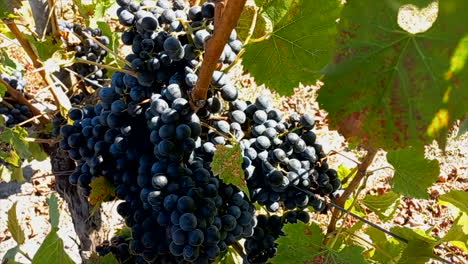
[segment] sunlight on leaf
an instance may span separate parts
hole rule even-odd
[[[403,5],[399,8],[398,15],[398,25],[403,29],[410,33],[415,34],[424,32],[431,28],[434,22],[436,21],[438,12],[438,1],[434,1],[426,7],[421,9],[416,6],[411,4],[407,4]]]

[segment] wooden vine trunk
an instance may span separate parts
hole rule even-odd
[[[69,158],[67,152],[56,147],[52,152],[50,156],[51,158],[52,172],[58,176],[55,177],[56,181],[55,187],[57,191],[67,204],[72,218],[75,231],[79,239],[79,245],[80,255],[84,263],[90,256],[92,252],[95,252],[95,247],[103,242],[103,240],[108,239],[107,234],[114,228],[102,222],[100,209],[95,211],[94,215],[90,216],[93,206],[89,204],[87,197],[80,194],[78,187],[70,184],[68,179],[69,175],[57,172],[71,171],[76,167],[75,162]]]

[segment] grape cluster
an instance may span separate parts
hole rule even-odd
[[[21,71],[15,71],[12,76],[6,73],[2,73],[0,77],[5,81],[12,87],[14,88],[19,92],[24,93],[24,91],[26,87],[26,80],[23,75]]]
[[[213,175],[210,166],[217,145],[231,146],[240,142],[244,155],[243,165],[252,197],[272,210],[284,204],[286,209],[303,208],[302,204],[286,207],[290,201],[295,201],[301,192],[291,185],[311,189],[302,182],[287,184],[270,181],[269,164],[284,173],[293,172],[301,175],[305,170],[311,183],[313,172],[329,173],[323,152],[317,150],[314,159],[286,139],[288,131],[297,134],[307,147],[315,149],[316,143],[305,142],[313,127],[309,116],[302,122],[290,117],[286,123],[279,111],[274,109],[260,98],[254,103],[240,101],[237,89],[222,71],[215,71],[205,106],[196,112],[191,109],[188,95],[196,84],[206,42],[213,33],[214,4],[210,2],[191,7],[183,0],[134,1],[118,0],[120,7],[117,12],[120,23],[128,28],[122,34],[122,44],[131,45],[132,53],[125,57],[131,66],[125,66],[136,74],[116,72],[112,75],[110,86],[98,89],[99,103],[73,108],[68,113],[73,123],[59,127],[60,121],[54,122],[54,129],[62,138],[59,144],[77,163],[77,168],[70,176],[70,182],[79,187],[84,195],[89,195],[91,189],[89,184],[96,177],[105,177],[116,185],[116,197],[124,201],[117,206],[117,211],[132,230],[132,236],[127,245],[131,255],[148,263],[210,263],[230,246],[242,239],[253,237],[258,224],[253,204],[239,188]],[[242,46],[234,30],[219,60],[220,64],[233,62]],[[296,165],[294,158],[300,163],[299,168],[270,159],[277,148],[283,149],[285,157]],[[292,211],[285,215],[289,221],[304,219],[303,213]],[[275,133],[267,147],[264,132],[273,128]],[[328,183],[319,185],[314,192],[323,196]],[[257,247],[262,252],[273,245],[268,244],[263,248]],[[229,102],[230,108],[224,109],[225,102]],[[292,212],[302,216],[292,217]],[[276,130],[280,123],[284,128]]]
[[[96,251],[99,256],[104,256],[108,254],[113,254],[116,259],[117,259],[119,263],[124,264],[146,264],[142,257],[136,256],[131,255],[128,244],[126,238],[119,236],[115,236],[109,241],[107,240],[103,241],[101,245],[96,246]]]
[[[1,114],[6,124],[9,128],[17,124],[27,120],[33,116],[33,115],[28,106],[21,104],[4,104],[0,101],[0,116]]]
[[[293,211],[289,211],[282,216],[282,217],[275,215],[270,216],[262,215],[257,216],[257,226],[255,227],[253,237],[247,238],[244,244],[247,254],[247,260],[251,263],[266,263],[270,258],[274,257],[277,251],[278,244],[275,242],[279,237],[285,234],[281,231],[285,223],[297,223],[298,220],[307,223],[310,221],[310,216],[306,211],[298,210]]]
[[[69,21],[63,20],[59,20],[59,28],[64,31],[74,32],[80,40],[80,42],[76,44],[72,44],[71,49],[76,52],[75,57],[103,64],[105,58],[108,54],[106,50],[97,44],[96,40],[105,46],[109,46],[110,42],[109,37],[102,34],[102,30],[99,28],[84,27],[78,24],[75,24]],[[82,80],[91,87],[95,89],[99,87],[103,84],[106,77],[106,70],[96,65],[92,65],[90,64],[77,62],[72,65],[73,70],[81,76],[87,78]],[[81,94],[72,98],[73,102],[77,103],[81,102],[83,95]]]

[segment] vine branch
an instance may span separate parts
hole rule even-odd
[[[57,106],[57,108],[61,106],[68,110],[72,106],[68,98],[64,92],[60,89],[55,86],[55,84],[45,70],[40,68],[43,66],[38,56],[34,50],[31,44],[23,35],[23,34],[20,30],[16,24],[13,19],[6,19],[1,19],[7,26],[11,32],[16,38],[27,54],[31,60],[33,64],[36,69],[41,69],[39,72],[42,78],[47,85],[51,87],[51,91]]]
[[[345,202],[358,186],[367,173],[368,168],[374,159],[377,152],[374,148],[370,148],[360,164],[359,164],[357,168],[357,172],[355,176],[343,193],[335,202],[337,205],[343,207]],[[327,234],[333,233],[336,229],[336,224],[338,220],[338,215],[340,214],[340,210],[334,210],[331,219],[327,228]]]
[[[233,29],[236,26],[246,1],[247,0],[233,0],[229,1],[225,0],[220,0],[216,2],[215,15],[215,29],[212,37],[206,42],[206,50],[196,86],[191,95],[191,103],[193,108],[199,108],[204,105],[211,80],[213,72],[217,66],[218,60]]]

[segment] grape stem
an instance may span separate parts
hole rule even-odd
[[[76,62],[77,62],[94,65],[99,66],[99,67],[111,70],[125,73],[136,77],[137,75],[134,71],[123,69],[103,64],[88,60],[79,58],[75,58]]]
[[[229,1],[225,0],[217,0],[215,8],[215,29],[212,37],[207,41],[206,50],[201,68],[198,76],[198,80],[194,90],[192,90],[190,103],[193,109],[197,110],[205,104],[207,94],[213,73],[217,66],[219,58],[227,42],[232,31],[237,24],[241,13],[246,2],[246,0]]]
[[[377,152],[374,148],[369,148],[366,155],[358,166],[357,172],[355,176],[343,193],[335,202],[337,206],[343,207],[345,202],[354,191],[360,184],[362,179],[367,175],[367,169],[371,164],[375,157]],[[334,210],[330,221],[327,230],[327,234],[330,234],[336,231],[336,224],[338,220],[338,216],[340,212],[339,210]],[[326,244],[329,236],[326,236],[325,241],[324,239],[324,244]]]

